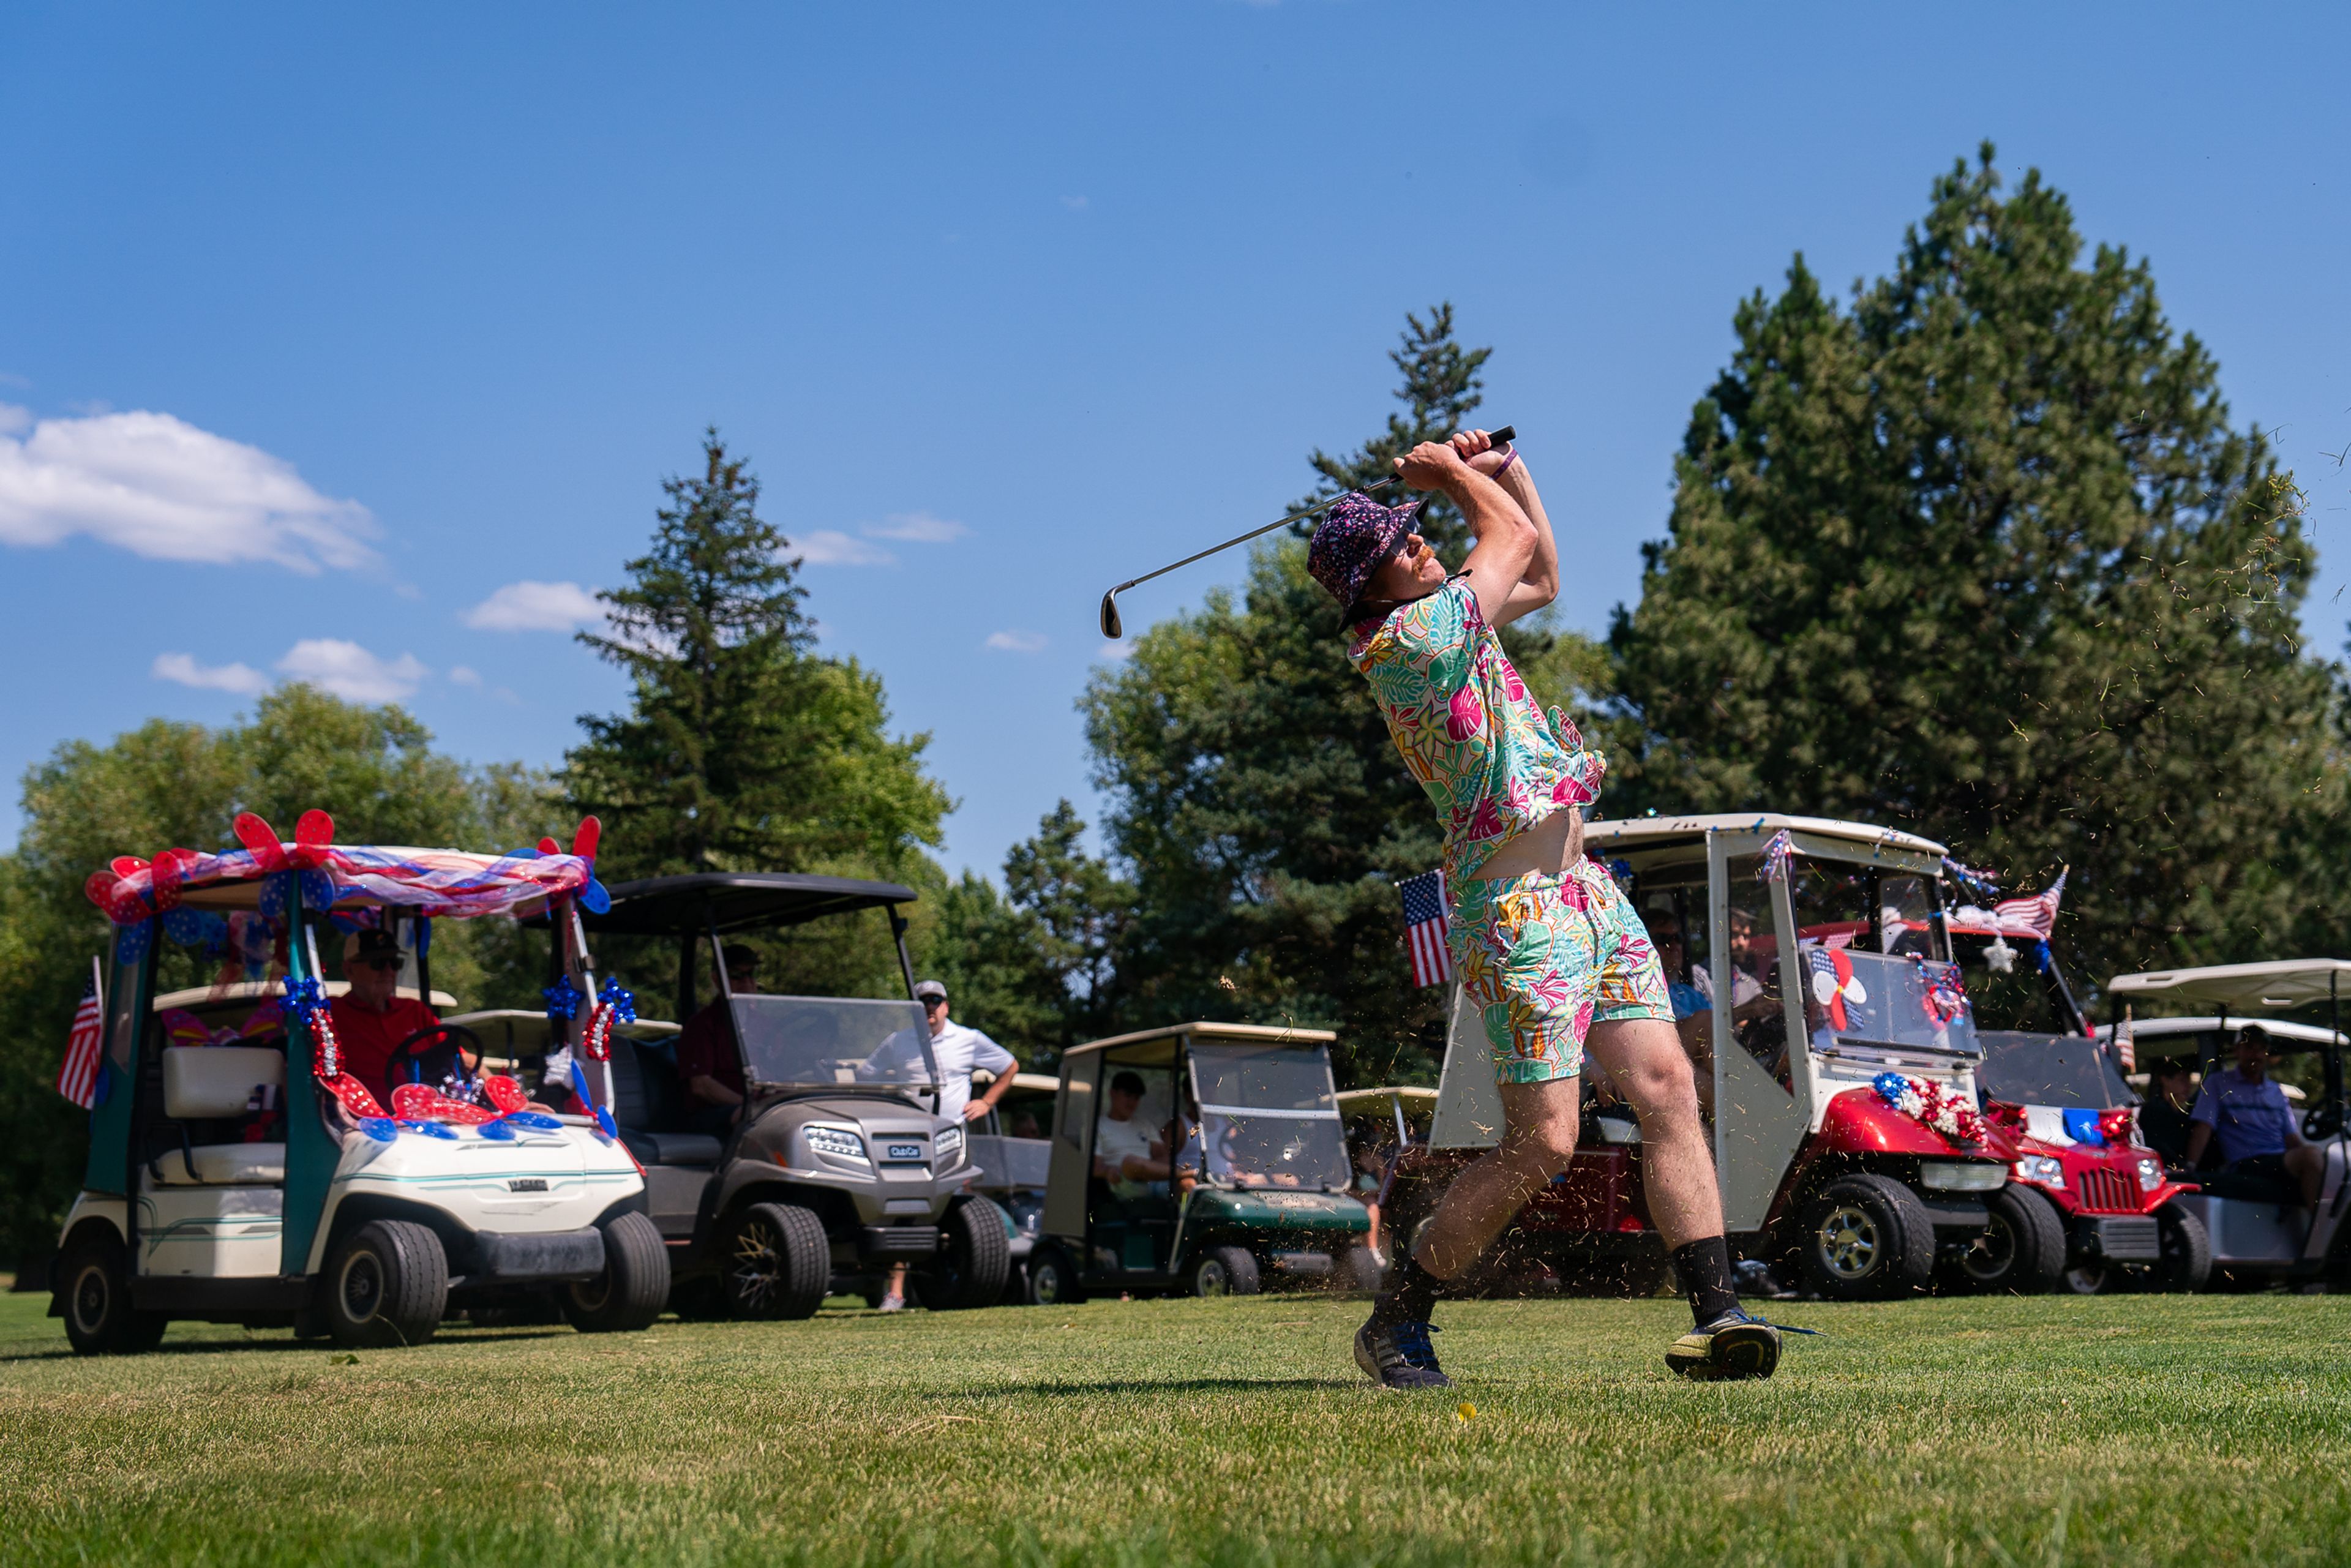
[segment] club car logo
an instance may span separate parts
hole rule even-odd
[[[549,1185],[544,1177],[518,1177],[508,1180],[509,1192],[520,1193],[530,1192],[546,1192]]]
[[[919,1144],[892,1144],[887,1146],[887,1158],[902,1160],[920,1160],[925,1151]]]

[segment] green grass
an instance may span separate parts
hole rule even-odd
[[[1450,1396],[1384,1395],[1355,1374],[1347,1347],[1363,1306],[1322,1298],[1123,1303],[890,1318],[846,1310],[792,1325],[663,1323],[646,1335],[587,1339],[565,1330],[453,1331],[422,1350],[340,1354],[280,1333],[180,1325],[157,1354],[102,1362],[71,1357],[42,1297],[0,1298],[0,1556],[12,1563],[2226,1563],[2351,1560],[2351,1299],[2276,1296],[1957,1301],[1784,1310],[1832,1337],[1792,1342],[1780,1378],[1765,1385],[1689,1385],[1668,1379],[1657,1358],[1687,1317],[1672,1301],[1448,1304],[1439,1345],[1461,1386]]]

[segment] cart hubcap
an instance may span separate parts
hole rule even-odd
[[[102,1268],[93,1265],[84,1270],[77,1281],[72,1297],[76,1324],[85,1333],[96,1333],[103,1323],[110,1300],[110,1283]]]
[[[1981,1233],[1971,1242],[1963,1259],[1963,1268],[1971,1278],[1983,1282],[1997,1281],[2008,1274],[2014,1263],[2017,1239],[2004,1218],[1995,1216]]]
[[[345,1312],[353,1322],[364,1322],[375,1315],[384,1292],[380,1262],[371,1252],[361,1251],[354,1254],[345,1268],[340,1292]]]
[[[752,1224],[737,1234],[732,1276],[737,1301],[746,1307],[756,1308],[765,1301],[780,1273],[781,1260],[778,1239],[764,1224]]]
[[[1866,1277],[1875,1270],[1881,1251],[1881,1243],[1875,1219],[1855,1205],[1840,1205],[1823,1219],[1816,1233],[1816,1246],[1821,1258],[1832,1273],[1842,1279],[1855,1280]]]
[[[1200,1264],[1196,1276],[1196,1293],[1202,1297],[1217,1297],[1228,1294],[1229,1281],[1225,1267],[1218,1261],[1212,1260]]]

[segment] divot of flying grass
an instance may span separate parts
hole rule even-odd
[[[1362,1303],[1297,1295],[883,1317],[841,1303],[804,1324],[661,1324],[644,1336],[581,1337],[565,1329],[450,1330],[427,1347],[349,1355],[276,1332],[179,1324],[157,1354],[113,1361],[73,1358],[42,1297],[0,1297],[0,1538],[9,1563],[377,1563],[476,1560],[504,1564],[1262,1563],[2195,1563],[2336,1562],[2351,1556],[2351,1301],[2266,1295],[1961,1300],[1772,1309],[1828,1336],[1793,1341],[1769,1385],[1682,1385],[1662,1371],[1661,1349],[1687,1321],[1672,1301],[1450,1303],[1437,1343],[1458,1386],[1427,1395],[1384,1394],[1359,1377],[1348,1351]]]

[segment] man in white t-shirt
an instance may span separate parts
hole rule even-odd
[[[948,995],[943,983],[932,978],[916,984],[914,996],[924,1007],[931,1050],[940,1082],[938,1113],[945,1120],[968,1123],[984,1117],[1011,1087],[1019,1063],[1011,1053],[980,1031],[950,1021]],[[879,1062],[902,1055],[919,1056],[919,1041],[910,1039],[912,1030],[903,1030],[885,1040],[871,1060]],[[906,1264],[893,1266],[880,1311],[893,1312],[903,1309]],[[995,1076],[984,1093],[976,1100],[971,1093],[973,1074],[984,1069]]]

